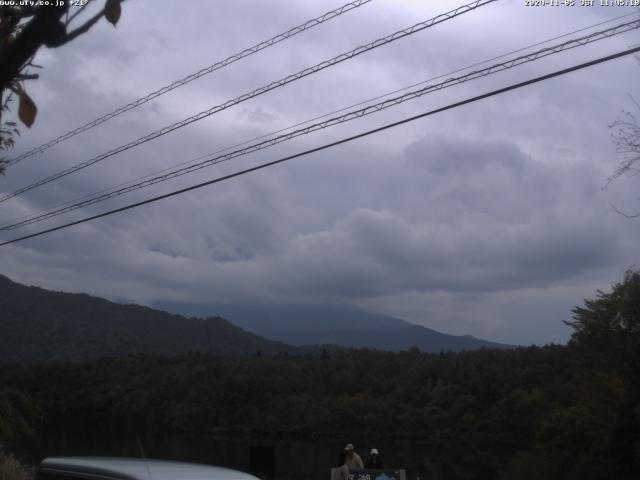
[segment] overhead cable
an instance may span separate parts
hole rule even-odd
[[[3,202],[21,194],[93,165],[105,159],[152,140],[238,104],[300,79],[374,49],[418,32],[498,0],[476,0],[460,7],[386,36],[347,52],[309,67],[228,101],[144,136],[138,139],[49,176],[1,197],[0,202]]]
[[[450,78],[441,83],[428,85],[419,89],[322,121],[227,153],[214,156],[203,161],[170,171],[166,173],[94,196],[29,218],[0,227],[0,231],[8,231],[51,218],[137,190],[153,185],[214,165],[273,146],[300,136],[366,116],[443,89],[479,78],[484,77],[578,47],[585,45],[636,29],[640,28],[640,20],[635,20],[596,32],[499,63],[455,77]]]
[[[636,53],[640,51],[640,46],[613,54],[537,77],[460,101],[401,120],[317,147],[227,175],[161,195],[78,220],[10,240],[0,243],[0,247],[60,230],[152,203],[237,177],[314,153],[399,126],[416,120],[430,116],[484,99],[498,95],[569,73]]]
[[[161,88],[131,102],[79,127],[74,129],[12,159],[7,160],[5,166],[10,166],[60,143],[106,122],[111,119],[148,102],[160,96],[195,80],[225,67],[303,32],[368,3],[373,0],[355,0],[303,23],[286,31],[239,52]]]
[[[3,222],[0,226],[0,231],[3,227],[21,220],[55,210],[60,208],[137,182],[186,165],[194,163],[207,158],[251,143],[301,126],[348,110],[416,87],[443,78],[480,66],[499,59],[537,47],[568,36],[595,28],[599,26],[632,16],[637,16],[636,11],[618,16],[578,29],[504,53],[464,67],[458,68],[445,74],[441,74],[401,88],[346,106],[276,130],[243,141],[199,156],[137,177],[107,188],[70,200]]]

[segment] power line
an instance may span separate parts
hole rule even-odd
[[[262,141],[234,151],[209,158],[201,162],[177,169],[161,175],[76,202],[21,221],[2,226],[0,230],[7,231],[42,221],[140,189],[159,183],[217,164],[267,148],[291,139],[362,117],[449,87],[490,75],[561,52],[585,45],[636,29],[640,28],[640,20],[635,20],[596,32],[499,63],[480,70],[472,71],[462,76],[450,78],[443,82],[427,86],[339,116]]]
[[[584,27],[498,55],[470,65],[456,69],[386,93],[343,107],[279,129],[199,156],[187,161],[183,162],[158,170],[92,193],[84,195],[78,198],[60,203],[33,213],[26,214],[4,222],[0,226],[0,231],[4,227],[21,220],[55,210],[60,208],[134,183],[168,171],[172,169],[184,166],[212,156],[286,131],[332,115],[346,111],[351,108],[363,105],[415,87],[442,78],[506,57],[513,54],[522,52],[541,45],[612,22],[632,16],[637,16],[636,11],[618,16]]]
[[[376,112],[432,92],[484,76],[496,73],[553,54],[600,40],[635,29],[640,28],[640,20],[623,24],[598,32],[550,47],[500,63],[478,71],[474,71],[457,78],[450,78],[444,82],[402,95],[359,110],[270,139],[224,155],[217,156],[196,164],[173,171],[165,175],[160,175],[145,181],[134,184],[99,195],[84,201],[80,201],[62,208],[51,210],[45,214],[34,216],[24,221],[2,226],[0,230],[7,231],[50,218],[124,194],[162,182],[216,164],[263,149],[306,134]]]
[[[429,116],[514,90],[572,72],[629,55],[640,51],[640,46],[613,54],[537,77],[457,102],[395,122],[301,152],[230,174],[148,199],[82,219],[37,232],[0,243],[0,247],[56,231],[138,207],[227,180],[304,156],[355,140]]]
[[[26,214],[8,221],[3,222],[0,226],[0,231],[4,227],[24,219],[40,215],[83,200],[117,189],[171,170],[175,168],[181,167],[242,146],[286,131],[341,112],[378,100],[432,81],[447,77],[452,75],[514,54],[519,53],[544,44],[609,23],[632,16],[637,16],[636,11],[618,16],[578,29],[501,54],[467,66],[456,69],[447,73],[438,75],[421,81],[338,109],[279,129],[199,156],[193,159],[158,170],[92,193],[84,195],[78,198],[60,203],[33,213]]]
[[[354,49],[268,84],[253,91],[240,96],[156,131],[122,146],[116,148],[71,167],[0,197],[1,203],[23,193],[51,182],[92,165],[112,156],[152,140],[190,124],[203,119],[228,108],[288,84],[369,51],[451,19],[497,0],[476,0],[470,3],[407,28]]]
[[[373,0],[355,0],[303,23],[286,31],[239,52],[161,88],[116,109],[94,120],[49,141],[29,151],[7,161],[5,166],[11,166],[37,153],[41,153],[45,150],[70,138],[104,123],[111,119],[148,102],[162,95],[215,71],[226,67],[242,59],[254,54],[312,28],[368,3]]]
[[[438,79],[444,78],[452,75],[514,54],[519,53],[544,44],[609,23],[632,16],[636,16],[637,12],[633,12],[618,16],[578,29],[504,53],[482,61],[442,74],[427,79],[338,109],[279,129],[199,156],[193,159],[158,170],[149,173],[104,189],[82,196],[73,200],[66,201],[50,207],[3,222],[0,226],[0,231],[4,227],[21,220],[55,210],[68,205],[117,189],[168,171],[172,169],[188,165],[211,156],[219,154],[286,131],[338,113],[344,112],[352,108],[366,104]]]

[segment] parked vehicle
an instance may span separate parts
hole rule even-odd
[[[235,470],[215,466],[169,461],[126,458],[92,457],[62,457],[58,458],[47,458],[40,465],[37,471],[37,480],[258,480],[253,475]]]

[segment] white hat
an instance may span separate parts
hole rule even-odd
[[[371,449],[370,454],[373,455],[378,455],[379,453],[377,449],[376,448],[372,448],[374,449]]]
[[[350,443],[346,445],[344,449],[346,451],[350,451],[354,450],[354,445],[351,443]]]

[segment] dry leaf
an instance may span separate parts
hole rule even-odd
[[[30,128],[34,122],[37,114],[37,108],[35,104],[25,91],[21,88],[19,91],[19,103],[18,114],[19,118],[26,126]]]
[[[112,6],[105,11],[104,15],[107,21],[111,23],[115,27],[121,15],[121,6],[120,1],[115,1]]]

